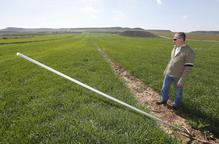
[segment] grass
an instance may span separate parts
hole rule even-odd
[[[219,100],[219,92],[218,88],[219,82],[219,42],[201,41],[191,41],[190,39],[189,44],[194,50],[196,54],[195,65],[192,73],[187,80],[183,98],[183,113],[186,114],[191,124],[195,127],[204,131],[210,131],[214,133],[219,138],[219,104],[218,106]],[[114,60],[131,73],[159,92],[161,88],[162,84],[163,76],[163,72],[169,60],[172,47],[172,41],[170,40],[158,38],[131,38],[123,37],[115,35],[105,35],[103,36],[96,36],[99,46],[103,48]],[[174,99],[173,93],[171,93],[171,99]]]
[[[155,122],[105,99],[74,84],[14,55],[19,51],[45,64],[85,83],[117,98],[142,109],[146,110],[138,104],[136,100],[118,77],[114,73],[111,68],[100,55],[96,49],[95,42],[99,36],[104,39],[107,38],[115,38],[110,35],[97,35],[82,34],[80,35],[73,35],[67,38],[62,38],[51,41],[43,41],[39,43],[25,43],[5,45],[0,45],[0,104],[0,143],[178,143],[178,140],[172,138],[159,129]],[[125,59],[127,55],[117,52]],[[40,40],[47,39],[49,37],[44,37]],[[22,41],[28,40],[26,39],[19,39]],[[124,38],[118,37],[120,40]],[[118,43],[115,39],[115,44]],[[121,50],[127,48],[123,47]]]

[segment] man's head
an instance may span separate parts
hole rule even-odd
[[[176,46],[180,46],[184,44],[185,44],[186,38],[186,37],[185,33],[181,32],[177,32],[177,34],[176,32],[173,38],[173,41]]]

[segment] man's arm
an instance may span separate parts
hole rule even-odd
[[[185,81],[189,74],[192,70],[192,68],[194,64],[195,55],[193,51],[192,50],[190,51],[189,52],[186,56],[185,60],[183,73],[179,80],[177,84],[177,87],[183,87],[185,83]]]

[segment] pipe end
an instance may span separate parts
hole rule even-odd
[[[15,54],[18,56],[21,54],[18,52]]]

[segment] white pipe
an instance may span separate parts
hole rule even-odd
[[[169,126],[175,129],[180,131],[185,132],[184,130],[179,128],[164,121],[152,115],[141,110],[126,103],[113,97],[106,94],[85,84],[84,84],[81,82],[66,75],[56,70],[41,63],[33,59],[18,52],[17,53],[16,55],[29,61],[33,63],[50,71],[58,75],[75,83],[85,88],[90,90],[103,96],[113,101],[118,103],[131,109],[135,111],[148,117],[160,122]]]

